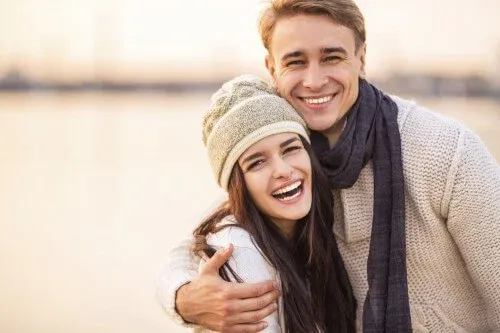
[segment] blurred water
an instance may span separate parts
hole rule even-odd
[[[155,302],[153,281],[157,269],[171,246],[190,232],[199,219],[221,194],[212,177],[201,141],[201,115],[209,100],[209,94],[172,95],[148,94],[95,94],[0,94],[0,332],[12,333],[149,332],[186,332],[170,322]],[[424,105],[460,119],[480,134],[496,158],[500,161],[500,105],[490,100],[421,100]]]

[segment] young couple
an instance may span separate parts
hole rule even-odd
[[[242,76],[226,83],[215,95],[203,123],[204,139],[217,182],[228,191],[229,199],[194,231],[195,237],[173,249],[158,280],[158,299],[169,315],[183,324],[192,323],[199,332],[208,329],[224,332],[441,332],[500,332],[500,168],[479,138],[456,121],[438,115],[410,101],[385,94],[365,80],[365,32],[363,16],[353,0],[273,0],[260,17],[260,34],[267,50],[266,65],[272,78],[271,86],[253,76]]]

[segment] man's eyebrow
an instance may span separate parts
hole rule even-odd
[[[321,53],[325,54],[334,53],[340,53],[347,54],[347,52],[345,48],[341,47],[326,47],[321,49]]]
[[[295,137],[291,138],[287,140],[280,144],[280,148],[283,148],[292,143],[296,141],[299,141],[298,137]]]
[[[257,153],[252,154],[248,156],[245,158],[244,159],[241,163],[242,164],[243,164],[249,161],[259,157],[263,155],[261,152],[257,152]]]
[[[281,61],[284,61],[290,58],[294,58],[302,56],[304,53],[301,51],[295,51],[287,53],[281,58]]]
[[[326,54],[334,53],[338,53],[347,54],[347,50],[345,48],[341,47],[325,47],[321,49],[321,53]],[[288,59],[293,58],[300,57],[304,55],[303,51],[298,50],[296,51],[290,52],[285,54],[281,59],[281,61],[284,61]]]

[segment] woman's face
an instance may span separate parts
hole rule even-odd
[[[292,234],[295,226],[295,222],[308,214],[311,208],[312,199],[311,166],[309,155],[305,149],[298,134],[292,133],[281,133],[266,137],[250,147],[240,156],[238,163],[243,172],[245,182],[252,199],[259,210],[280,227],[289,238]]]

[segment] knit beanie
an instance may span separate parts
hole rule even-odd
[[[299,134],[309,142],[307,128],[303,119],[286,100],[278,96],[273,88],[266,82],[254,75],[241,75],[227,82],[212,96],[211,103],[203,119],[203,141],[208,151],[209,160],[217,182],[223,189],[227,190],[232,170],[243,152],[258,141],[270,135],[289,132]]]

